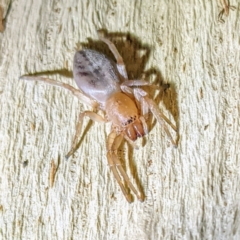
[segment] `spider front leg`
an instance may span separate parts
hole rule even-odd
[[[107,149],[108,153],[107,154],[108,163],[120,187],[127,201],[130,203],[132,202],[131,196],[127,191],[123,184],[122,180],[119,174],[120,173],[123,179],[127,184],[128,186],[134,193],[141,202],[144,201],[144,196],[141,196],[143,195],[138,193],[138,192],[131,182],[126,172],[123,168],[122,165],[117,156],[117,151],[123,139],[123,137],[121,134],[117,136],[115,131],[113,131],[109,134],[107,142]]]
[[[156,89],[160,91],[160,101],[162,98],[163,93],[169,86],[169,84],[164,84],[160,86],[154,85],[144,80],[130,80],[123,82],[120,87],[121,87],[121,90],[128,95],[135,95],[133,96],[137,99],[136,103],[141,110],[141,114],[146,120],[148,116],[147,116],[149,108],[147,103],[143,100],[142,95],[138,93],[134,93],[134,89],[130,88],[133,87],[135,87],[148,86],[148,87]],[[144,90],[139,90],[142,91]]]
[[[74,138],[71,149],[65,157],[67,159],[73,154],[76,148],[78,143],[78,139],[80,135],[82,127],[83,119],[83,118],[87,116],[88,117],[92,120],[98,122],[105,123],[106,121],[102,116],[98,115],[98,114],[91,111],[85,111],[82,113],[80,113],[78,123],[76,128],[76,132]]]
[[[168,129],[163,120],[164,120],[171,126],[173,130],[177,132],[177,128],[171,122],[159,109],[157,105],[153,100],[149,98],[147,94],[144,90],[137,88],[135,89],[134,90],[134,94],[137,99],[139,99],[141,104],[144,104],[144,107],[149,109],[157,120],[163,127],[170,140],[174,147],[177,147],[177,144],[173,139]]]

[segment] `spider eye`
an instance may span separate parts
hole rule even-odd
[[[137,116],[135,114],[134,116],[130,116],[126,122],[122,123],[122,126],[126,126],[136,121]]]

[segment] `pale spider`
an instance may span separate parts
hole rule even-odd
[[[93,111],[85,111],[80,113],[72,146],[65,158],[69,158],[73,153],[77,147],[78,141],[82,126],[83,118],[87,115],[92,121],[103,122],[112,122],[111,131],[107,139],[107,155],[108,163],[124,195],[128,202],[133,202],[131,197],[124,185],[124,180],[128,186],[134,193],[140,201],[144,201],[144,195],[134,187],[129,178],[120,161],[117,156],[117,151],[124,137],[133,147],[137,147],[134,142],[137,138],[142,137],[148,133],[146,120],[149,109],[163,127],[171,142],[175,147],[177,146],[163,120],[164,120],[176,131],[178,130],[163,113],[158,108],[155,102],[149,98],[147,92],[140,88],[142,86],[153,86],[149,83],[142,80],[128,80],[128,77],[123,60],[121,56],[113,43],[100,32],[98,32],[99,39],[106,43],[116,59],[117,64],[107,58],[104,54],[88,49],[77,51],[74,57],[73,68],[73,75],[79,90],[68,84],[63,83],[47,78],[36,76],[23,76],[19,79],[42,81],[55,86],[59,86],[69,90],[80,100],[87,105],[93,108]],[[104,112],[104,117],[94,112],[100,110]]]

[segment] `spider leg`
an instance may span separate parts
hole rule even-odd
[[[107,149],[108,151],[107,155],[108,163],[119,185],[127,201],[130,203],[132,202],[131,196],[126,190],[123,184],[120,176],[117,170],[116,165],[113,160],[112,154],[113,154],[111,149],[112,147],[112,145],[116,137],[116,133],[115,132],[111,132],[108,137],[107,144]]]
[[[94,100],[90,98],[83,93],[79,90],[75,88],[68,84],[64,83],[58,81],[43,77],[37,76],[22,76],[21,75],[20,80],[35,81],[39,81],[47,83],[54,86],[58,86],[68,90],[82,102],[88,105],[89,106],[93,107],[94,109],[98,107],[98,103]]]
[[[133,89],[130,87],[135,87],[148,86],[148,87],[156,89],[162,92],[169,87],[169,84],[164,84],[160,86],[155,85],[148,82],[144,80],[138,80],[134,79],[136,80],[128,80],[123,82],[120,86],[121,90],[128,95],[132,96],[133,94],[134,96]],[[136,99],[139,101],[140,101],[140,99]]]
[[[148,128],[145,118],[142,116],[141,115],[139,119],[141,120],[143,127],[145,135],[149,134],[148,133]]]
[[[144,197],[140,194],[138,192],[131,182],[126,172],[123,168],[122,165],[117,156],[117,151],[123,139],[123,137],[120,133],[117,137],[115,132],[111,132],[108,138],[107,148],[108,152],[107,156],[109,165],[125,197],[130,204],[132,201],[130,194],[129,194],[124,186],[121,178],[119,174],[120,173],[123,179],[127,184],[128,186],[134,193],[140,201],[144,201]]]
[[[132,140],[126,135],[124,135],[125,140],[127,140],[130,145],[135,149],[138,150],[139,148],[137,144],[135,144],[137,143]]]
[[[133,89],[130,87],[136,87],[147,86],[156,89],[160,91],[160,97],[162,98],[163,93],[169,86],[169,84],[164,84],[160,86],[155,85],[150,83],[143,80],[129,80],[123,82],[120,87],[123,92],[131,96],[134,95],[137,100],[137,102],[138,108],[140,104],[141,111],[141,115],[144,116],[145,119],[147,119],[148,110],[149,108],[147,103],[143,99],[141,95],[139,94],[135,94]]]
[[[150,83],[144,80],[140,80],[136,79],[134,80],[128,80],[123,82],[120,87],[122,87],[120,88],[124,91],[125,88],[128,87],[135,87],[144,86],[148,86],[152,88],[159,89],[157,90],[162,90],[166,89],[166,86],[164,86],[168,84],[166,84],[163,86],[158,86]]]
[[[113,54],[117,62],[117,68],[119,72],[124,79],[124,80],[128,80],[128,76],[126,70],[125,64],[124,64],[122,56],[121,56],[116,47],[111,41],[104,36],[103,32],[99,31],[97,31],[99,39],[106,43]]]
[[[95,113],[91,111],[85,111],[81,113],[80,112],[79,118],[76,129],[76,131],[72,145],[71,149],[70,150],[65,157],[67,159],[72,155],[76,148],[78,143],[78,139],[81,132],[83,120],[83,118],[87,116],[88,117],[92,120],[98,122],[106,122],[106,120],[101,116],[96,113]]]
[[[173,130],[177,132],[177,128],[171,122],[159,109],[157,105],[153,100],[148,97],[146,92],[144,90],[137,88],[139,89],[134,89],[134,95],[135,95],[137,99],[141,99],[142,102],[145,103],[149,110],[150,110],[157,120],[163,127],[170,140],[174,147],[177,147],[177,145],[175,141],[173,139],[168,129],[163,120],[164,120],[171,126]]]

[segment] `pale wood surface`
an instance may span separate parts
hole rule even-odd
[[[240,82],[239,78],[240,68],[240,37],[239,4],[236,0],[230,3],[236,7],[235,11],[230,10],[229,17],[223,16],[225,23],[218,23],[218,14],[221,10],[220,1],[172,0],[114,1],[88,1],[62,0],[56,1],[18,0],[12,1],[9,11],[9,1],[1,0],[6,18],[5,32],[0,33],[0,102],[1,106],[0,131],[0,239],[132,239],[240,239],[239,221],[240,199],[239,181],[240,161],[239,156],[240,136],[239,112]],[[94,124],[88,125],[80,147],[72,158],[65,162],[64,156],[70,148],[75,129],[78,113],[87,108],[74,97],[64,90],[40,83],[18,81],[19,77],[24,74],[50,72],[51,78],[76,85],[71,78],[72,61],[75,49],[84,44],[93,48],[108,52],[106,46],[97,40],[96,29],[106,29],[125,59],[130,78],[138,78],[145,71],[148,80],[157,82],[162,80],[171,84],[171,88],[165,94],[160,107],[173,122],[177,122],[180,136],[178,149],[173,148],[159,124],[154,124],[150,134],[143,140],[144,146],[134,151],[125,143],[121,148],[120,155],[125,163],[133,182],[142,188],[146,196],[145,202],[141,203],[136,200],[131,204],[127,203],[107,165],[105,142],[110,125]],[[58,167],[53,187],[50,187],[49,177],[52,159]]]

